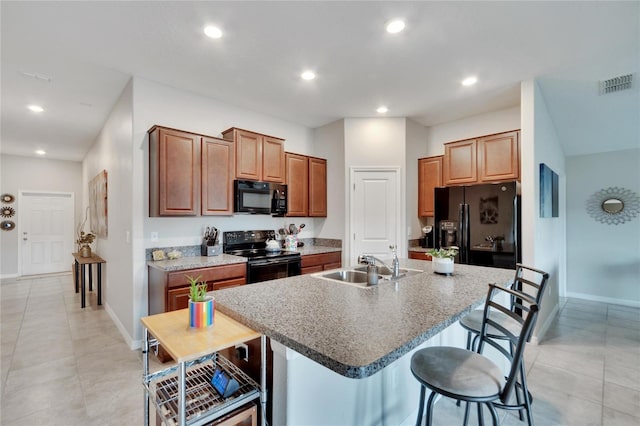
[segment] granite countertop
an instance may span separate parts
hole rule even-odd
[[[411,252],[418,252],[425,253],[428,251],[433,249],[431,248],[425,248],[418,246],[411,246],[413,247],[409,247],[408,251]]]
[[[382,281],[375,287],[361,288],[309,275],[305,275],[215,291],[216,309],[334,371],[346,377],[361,378],[372,375],[438,333],[481,304],[488,290],[487,284],[491,282],[506,283],[513,279],[514,271],[503,269],[456,264],[454,276],[442,276],[431,273],[431,262],[401,259],[401,267],[420,269],[427,272],[403,278],[396,282]]]
[[[225,254],[221,254],[216,256],[202,256],[184,257],[172,260],[147,261],[148,266],[167,272],[209,267],[220,266],[247,262],[247,258]]]
[[[338,247],[334,247],[318,245],[306,245],[302,247],[298,247],[297,251],[303,256],[306,255],[316,254],[320,254],[334,252],[342,252],[342,248]]]

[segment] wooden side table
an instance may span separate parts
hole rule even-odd
[[[85,308],[86,303],[85,288],[85,266],[88,265],[89,269],[89,291],[93,291],[93,282],[92,265],[97,263],[97,304],[102,306],[102,264],[107,262],[103,259],[93,253],[91,257],[83,257],[78,253],[71,253],[75,259],[74,271],[75,291],[77,294],[80,286],[81,296],[81,308]],[[79,274],[81,274],[80,279],[80,283],[79,280]]]

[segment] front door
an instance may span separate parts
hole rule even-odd
[[[73,193],[21,192],[19,201],[20,209],[19,236],[21,244],[21,275],[30,275],[70,271],[74,246],[74,198]]]
[[[403,250],[404,246],[400,240],[401,232],[401,201],[400,172],[396,169],[361,169],[352,171],[351,224],[352,241],[350,253],[350,264],[355,265],[360,254],[370,254],[382,259],[392,259],[390,245],[397,245]]]

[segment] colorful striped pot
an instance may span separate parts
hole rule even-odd
[[[204,302],[194,302],[189,299],[189,322],[191,328],[205,328],[214,325],[215,301],[212,296],[207,296]]]

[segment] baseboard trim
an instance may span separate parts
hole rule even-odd
[[[571,292],[567,292],[567,297],[599,302],[628,306],[633,307],[640,307],[640,301],[635,301],[631,300],[623,299],[612,298],[581,293]]]
[[[537,345],[543,340],[546,333],[556,317],[559,312],[559,304],[556,304],[553,309],[551,313],[547,318],[545,322],[537,328],[536,332],[531,338],[530,344]]]
[[[17,278],[20,276],[17,274],[3,274],[5,275],[0,275],[0,280],[3,279],[8,279]]]
[[[105,306],[105,310],[108,314],[125,340],[125,342],[130,349],[132,350],[141,349],[141,340],[133,340],[128,333],[126,329],[108,303],[103,306]]]

